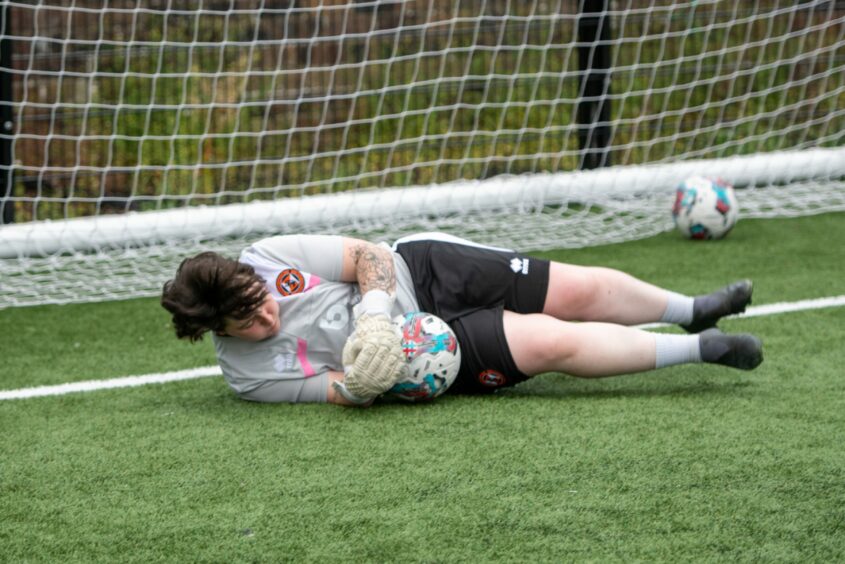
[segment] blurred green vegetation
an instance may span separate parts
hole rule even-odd
[[[60,46],[52,45],[52,56],[29,57],[30,41],[17,41],[17,65],[29,69],[15,91],[22,101],[20,133],[16,142],[17,182],[15,193],[17,221],[273,198],[367,188],[435,183],[513,173],[574,170],[580,167],[576,113],[580,88],[574,3],[495,2],[400,3],[366,7],[332,6],[251,11],[204,9],[92,12],[77,13]],[[845,80],[841,31],[843,13],[825,9],[778,10],[778,2],[757,2],[753,6],[713,4],[612,13],[612,78],[609,89],[612,129],[610,162],[621,165],[690,158],[711,158],[792,148],[841,145],[845,128]],[[57,18],[52,25],[69,27],[66,19]]]

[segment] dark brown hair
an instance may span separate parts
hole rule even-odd
[[[186,338],[193,342],[200,340],[207,331],[223,332],[227,316],[239,320],[246,319],[256,311],[263,301],[266,294],[264,283],[251,266],[226,258],[214,252],[204,252],[182,261],[174,278],[164,284],[160,304],[171,313],[174,327],[178,338]]]

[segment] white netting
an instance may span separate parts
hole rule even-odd
[[[0,135],[13,160],[0,166],[11,192],[0,203],[5,218],[13,210],[16,224],[0,227],[0,307],[155,295],[183,256],[211,248],[235,255],[245,242],[268,233],[329,232],[386,240],[416,230],[444,230],[489,243],[529,249],[579,246],[648,236],[669,228],[671,188],[688,173],[721,174],[737,184],[744,217],[768,217],[845,210],[845,5],[831,1],[677,2],[670,0],[614,0],[598,13],[587,12],[578,0],[232,1],[51,0],[35,4],[7,2],[2,48],[12,55],[0,70],[12,84],[11,99],[0,100],[0,110],[9,110],[12,130]],[[600,171],[578,171],[597,162],[610,165]]]

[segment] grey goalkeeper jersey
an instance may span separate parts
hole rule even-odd
[[[327,401],[328,371],[342,371],[341,355],[344,344],[354,328],[353,308],[361,299],[358,284],[341,282],[343,259],[343,239],[338,236],[297,235],[272,237],[258,241],[243,251],[238,261],[252,266],[265,281],[267,289],[279,304],[280,332],[265,341],[251,342],[232,337],[213,335],[219,365],[229,386],[243,399],[267,402],[323,402]],[[392,316],[419,309],[408,267],[398,254],[393,253],[397,281],[396,296]]]

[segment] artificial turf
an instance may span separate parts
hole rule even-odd
[[[428,405],[385,403],[364,410],[325,405],[259,405],[236,400],[219,378],[0,403],[0,561],[259,561],[745,561],[832,562],[845,560],[845,351],[845,309],[830,309],[724,321],[724,329],[758,333],[765,343],[765,363],[750,374],[712,366],[677,367],[640,375],[591,381],[549,374],[492,397],[445,396]],[[564,261],[612,266],[685,293],[703,292],[743,276],[755,279],[755,304],[845,295],[845,213],[808,218],[741,222],[726,241],[696,245],[671,234],[625,244],[543,254]],[[191,347],[174,339],[155,300],[0,310],[0,329],[4,336],[0,389],[172,370],[214,363],[209,343]]]

